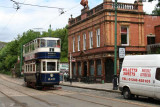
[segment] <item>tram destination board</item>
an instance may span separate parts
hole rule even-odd
[[[56,56],[56,53],[54,52],[48,52],[48,56]]]

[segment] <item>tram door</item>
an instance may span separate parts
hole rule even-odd
[[[113,77],[114,73],[114,63],[112,59],[107,59],[105,63],[105,74],[106,82],[112,82]]]

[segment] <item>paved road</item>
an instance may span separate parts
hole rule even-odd
[[[0,76],[0,107],[87,107],[136,107],[151,107],[156,106],[154,107],[159,107],[158,103],[154,102],[156,103],[149,102],[144,98],[138,99],[142,101],[135,100],[132,101],[128,100],[124,100],[120,94],[116,93],[105,92],[101,91],[97,91],[82,89],[70,87],[62,86],[62,89],[41,91],[30,88],[25,87],[22,79],[14,79],[1,75]]]

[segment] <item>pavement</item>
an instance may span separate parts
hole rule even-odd
[[[81,82],[73,82],[71,83],[67,81],[67,82],[62,81],[61,80],[60,85],[65,86],[74,87],[88,89],[94,90],[105,91],[109,92],[120,93],[120,91],[118,90],[113,90],[113,83],[105,83],[103,84],[99,83],[95,83],[89,84]]]

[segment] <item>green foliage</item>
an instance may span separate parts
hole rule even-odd
[[[160,16],[160,8],[158,8],[156,7],[152,12],[153,15]]]
[[[12,70],[15,66],[15,71],[18,76],[20,75],[20,70],[19,65],[20,67],[19,63],[17,63],[18,56],[20,56],[21,52],[21,46],[38,37],[46,37],[50,35],[50,31],[51,31],[51,35],[52,37],[56,37],[61,38],[61,58],[60,60],[64,62],[68,62],[68,57],[67,59],[68,53],[68,36],[67,25],[65,28],[54,30],[56,31],[48,30],[48,32],[43,32],[42,36],[40,33],[41,32],[35,32],[32,30],[28,30],[28,31],[23,33],[22,35],[18,35],[16,39],[4,45],[6,46],[1,49],[0,50],[0,73],[11,74],[11,68]]]

